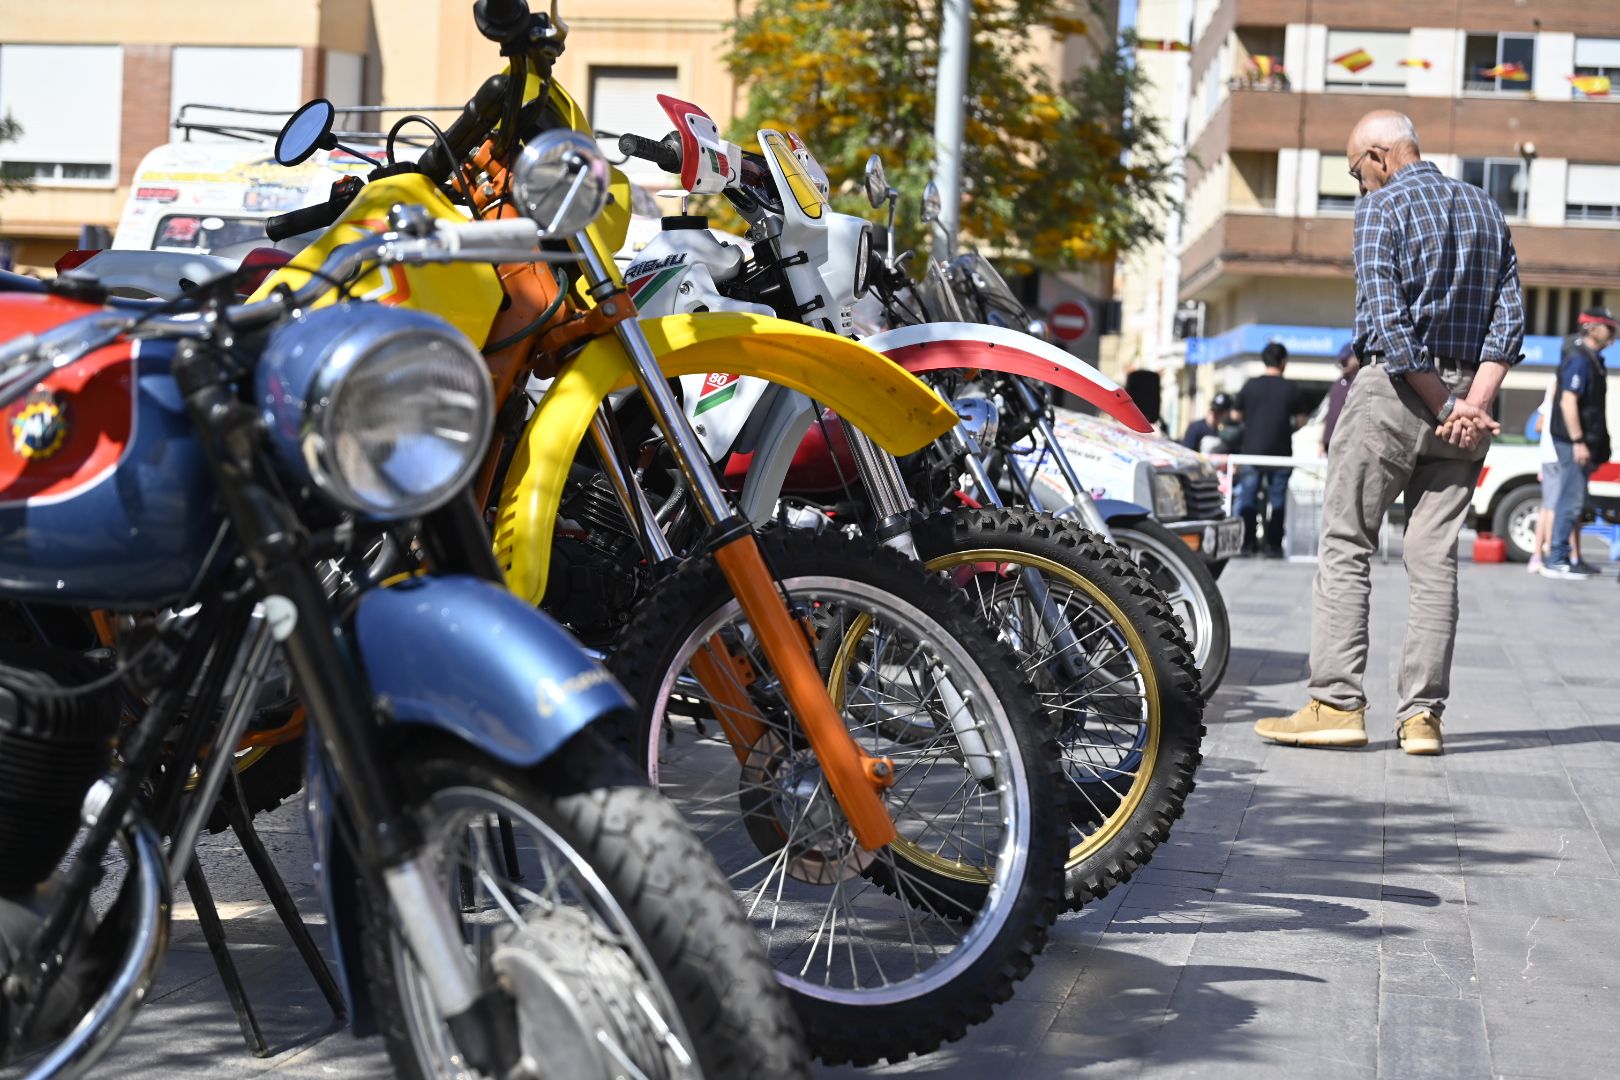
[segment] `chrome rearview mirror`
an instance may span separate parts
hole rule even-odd
[[[275,161],[284,166],[294,166],[302,163],[319,149],[331,150],[337,146],[337,141],[332,132],[336,110],[328,99],[318,98],[303,105],[289,117],[278,135],[274,150]]]
[[[569,236],[586,227],[604,210],[610,195],[611,171],[596,142],[576,131],[556,129],[542,133],[525,147],[512,171],[513,192],[520,210],[537,223],[545,236]]]
[[[929,224],[939,221],[942,209],[942,200],[938,185],[931,179],[925,187],[922,197],[921,220],[924,224]]]
[[[864,174],[864,190],[870,204],[874,209],[880,208],[895,193],[888,185],[881,157],[874,153],[867,161]]]

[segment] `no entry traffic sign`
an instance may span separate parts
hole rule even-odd
[[[1076,300],[1060,302],[1052,311],[1050,323],[1054,336],[1062,341],[1069,342],[1078,341],[1086,335],[1091,325],[1091,312],[1085,304]]]

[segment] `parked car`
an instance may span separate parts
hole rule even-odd
[[[1527,563],[1533,550],[1537,516],[1541,507],[1540,450],[1537,444],[1519,441],[1497,441],[1489,451],[1475,490],[1470,512],[1470,524],[1477,530],[1490,532],[1505,539],[1509,560]],[[1610,462],[1596,469],[1589,482],[1587,507],[1609,523],[1620,523],[1620,462]]]
[[[1055,410],[1054,429],[1092,498],[1122,500],[1150,509],[1153,517],[1201,555],[1213,574],[1219,574],[1226,561],[1238,553],[1242,542],[1242,521],[1228,514],[1218,472],[1208,458],[1165,438],[1135,433],[1111,421],[1060,408]],[[1056,465],[1048,461],[1039,466],[1040,476],[1057,491],[1068,490]]]

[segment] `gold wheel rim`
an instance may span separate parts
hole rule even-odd
[[[946,858],[902,837],[898,837],[888,845],[890,850],[914,865],[943,877],[971,884],[988,886],[994,879],[990,869]],[[827,689],[835,702],[843,702],[848,675],[853,659],[855,646],[866,633],[873,621],[870,613],[862,612],[850,624],[835,656],[827,680]]]
[[[1036,569],[1082,593],[1101,609],[1122,632],[1143,685],[1143,697],[1147,707],[1145,719],[1141,722],[1146,729],[1146,737],[1140,749],[1141,763],[1128,790],[1120,797],[1120,804],[1095,830],[1071,847],[1064,868],[1071,870],[1105,846],[1120,833],[1142,803],[1155,769],[1162,729],[1162,710],[1158,685],[1145,640],[1120,606],[1095,583],[1061,564],[1042,556],[997,547],[950,552],[926,561],[928,571],[943,572],[974,563],[1006,563]]]

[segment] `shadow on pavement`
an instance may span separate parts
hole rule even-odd
[[[1231,650],[1227,668],[1228,674],[1222,684],[1222,692],[1226,687],[1283,685],[1308,679],[1309,665],[1309,653],[1234,646]]]

